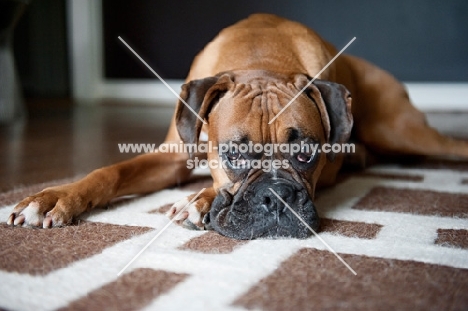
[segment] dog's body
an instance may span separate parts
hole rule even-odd
[[[289,143],[309,141],[321,144],[346,142],[350,136],[354,118],[353,139],[363,145],[365,149],[379,155],[414,155],[447,156],[468,159],[468,144],[445,137],[426,125],[424,115],[413,107],[403,86],[389,74],[361,59],[342,54],[286,109],[279,113],[338,52],[311,30],[300,24],[271,15],[258,14],[223,30],[195,59],[181,94],[182,99],[207,122],[203,124],[183,103],[179,102],[165,142],[197,143],[201,132],[206,134],[213,145],[250,141],[256,143]],[[198,196],[184,212],[177,214],[194,196],[189,197],[175,204],[168,214],[171,218],[177,216],[176,222],[193,228],[202,228],[208,225],[223,234],[237,238],[273,237],[284,236],[305,237],[310,233],[292,214],[285,210],[283,201],[290,205],[315,229],[318,225],[318,217],[312,202],[316,186],[332,184],[343,162],[343,154],[276,154],[269,159],[285,160],[291,165],[287,168],[279,168],[267,173],[261,170],[237,168],[238,161],[251,157],[266,159],[264,155],[229,153],[219,155],[216,150],[205,155],[209,160],[222,159],[229,161],[229,167],[212,168],[213,185]],[[154,153],[140,156],[118,164],[97,170],[75,183],[47,189],[20,202],[8,220],[9,224],[50,227],[64,225],[86,210],[108,203],[112,198],[124,195],[148,193],[186,181],[191,171],[187,167],[188,153]]]

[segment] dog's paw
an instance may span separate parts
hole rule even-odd
[[[64,226],[71,223],[76,210],[82,210],[83,200],[73,189],[70,184],[64,186],[48,188],[34,195],[28,197],[23,200],[14,208],[7,221],[8,225],[32,227],[40,227],[47,228]]]
[[[185,228],[193,230],[202,230],[209,229],[207,225],[207,215],[210,211],[211,205],[214,199],[214,192],[207,189],[202,193],[192,202],[191,202],[195,195],[195,194],[189,196],[175,203],[169,210],[166,214],[170,219],[173,219],[176,224],[180,225]]]

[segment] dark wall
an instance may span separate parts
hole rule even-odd
[[[303,0],[286,1],[274,0],[238,0],[234,1],[216,0],[173,0],[143,1],[103,0],[105,75],[109,78],[154,78],[152,74],[131,54],[127,50],[117,38],[120,34],[163,78],[175,78],[180,79],[185,78],[194,55],[223,28],[252,13],[261,12],[274,13],[303,23],[311,27],[340,50],[354,35],[358,39],[348,48],[348,53],[363,57],[390,71],[398,78],[405,81],[468,81],[468,0],[403,0],[385,1],[363,0],[343,1],[333,0],[329,1]]]
[[[14,50],[16,65],[22,86],[24,95],[28,97],[63,97],[68,96],[70,87],[69,78],[67,39],[66,14],[66,1],[60,0],[32,0],[21,17],[15,29],[14,36]]]

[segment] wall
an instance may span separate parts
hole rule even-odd
[[[340,49],[353,37],[358,37],[347,52],[368,59],[394,74],[399,79],[407,82],[468,81],[468,0],[412,0],[376,1],[370,0],[332,1],[299,0],[291,1],[269,0],[246,0],[226,1],[214,0],[134,1],[103,0],[103,15],[104,30],[103,37],[105,77],[116,79],[141,78],[154,79],[153,75],[132,56],[128,52],[117,39],[120,34],[163,78],[183,79],[187,73],[192,59],[219,30],[255,12],[265,12],[274,13],[303,23],[313,28]]]
[[[28,97],[67,97],[70,92],[68,58],[66,16],[66,8],[65,1],[49,0],[33,0],[26,9],[15,30],[14,39],[14,51],[17,69],[20,77],[24,95]]]

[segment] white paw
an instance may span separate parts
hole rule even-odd
[[[23,209],[19,215],[19,217],[15,219],[14,224],[14,225],[18,225],[19,224],[24,223],[28,224],[32,226],[42,226],[44,218],[44,216],[40,211],[40,205],[36,202],[31,202],[27,207]]]
[[[202,230],[204,229],[203,218],[202,214],[197,207],[202,203],[198,200],[190,203],[187,197],[174,204],[166,214],[169,218],[174,220],[178,224],[184,227],[189,229]]]

